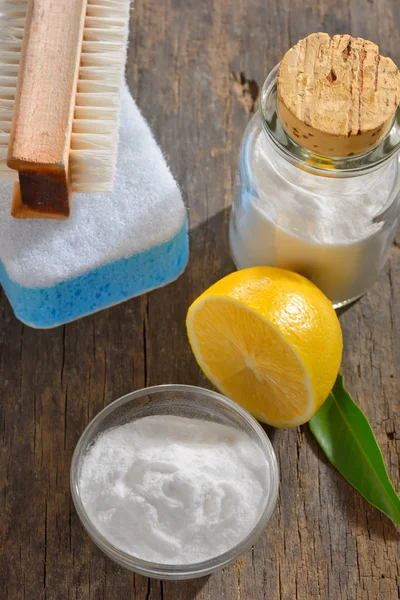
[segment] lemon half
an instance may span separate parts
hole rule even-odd
[[[257,419],[276,427],[294,427],[308,421],[315,413],[330,393],[338,373],[342,354],[342,334],[339,322],[331,303],[317,287],[304,277],[286,270],[270,267],[254,267],[232,273],[205,291],[189,308],[186,322],[190,344],[201,369],[211,382],[223,393],[251,412]]]

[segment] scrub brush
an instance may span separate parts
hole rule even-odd
[[[14,187],[11,214],[17,218],[68,218],[71,206],[71,192],[106,192],[112,190],[117,152],[119,101],[126,56],[130,0],[0,0],[0,28],[2,33],[0,45],[0,180],[19,181]]]

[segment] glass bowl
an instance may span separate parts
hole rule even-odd
[[[234,402],[215,392],[198,387],[182,385],[164,385],[140,390],[129,394],[115,401],[102,410],[89,424],[80,438],[73,454],[70,477],[72,498],[79,517],[90,538],[107,556],[124,567],[144,576],[170,580],[188,579],[205,576],[232,563],[253,545],[263,531],[271,516],[277,499],[279,478],[278,467],[273,447],[265,432],[253,417]],[[99,434],[109,429],[151,415],[173,415],[204,420],[228,425],[244,432],[259,446],[265,457],[266,464],[269,468],[270,487],[264,510],[258,522],[246,538],[229,550],[208,560],[199,563],[179,565],[159,564],[140,559],[119,549],[107,540],[98,530],[89,517],[80,498],[79,481],[83,459]]]

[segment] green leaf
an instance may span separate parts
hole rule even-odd
[[[344,387],[343,376],[339,374],[332,391],[327,400],[309,422],[311,431],[329,460],[347,480],[350,484],[360,492],[367,501],[384,513],[400,528],[400,500],[389,478],[381,452],[368,420]]]

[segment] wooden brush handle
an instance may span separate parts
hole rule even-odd
[[[78,74],[86,9],[86,0],[29,0],[27,10],[23,44],[10,138],[7,164],[10,168],[18,170],[20,183],[14,190],[12,213],[14,217],[68,218],[70,210],[71,189],[69,173],[69,154]]]

